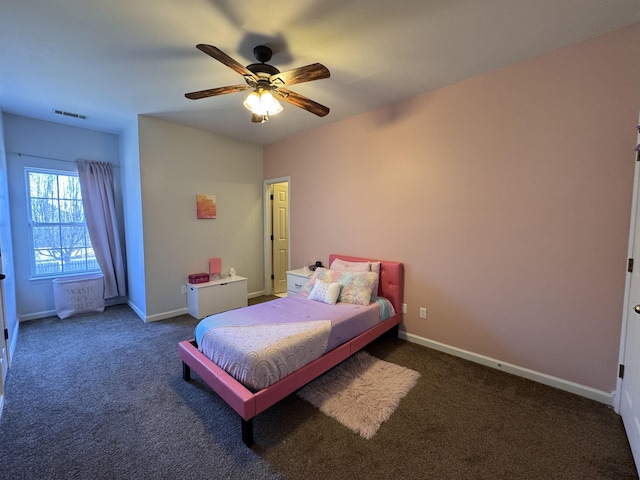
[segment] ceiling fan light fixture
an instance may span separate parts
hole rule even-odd
[[[261,104],[266,112],[270,115],[274,115],[281,112],[283,108],[279,102],[275,98],[270,90],[264,90],[261,95]]]
[[[246,98],[243,103],[244,106],[253,113],[258,113],[260,106],[260,96],[257,91],[252,91]]]
[[[260,88],[260,89],[255,90],[248,95],[243,103],[244,106],[254,114],[262,116],[269,116],[274,115],[282,111],[283,109],[279,102],[275,98],[269,89]]]
[[[282,111],[282,107],[276,97],[320,117],[326,116],[329,112],[329,108],[288,89],[292,85],[331,77],[330,72],[323,64],[315,63],[282,72],[275,67],[266,63],[271,59],[272,52],[269,47],[262,45],[254,48],[254,55],[259,63],[253,63],[245,67],[218,48],[207,44],[196,44],[199,50],[243,76],[246,83],[185,93],[186,99],[195,100],[243,91],[252,91],[243,103],[246,108],[251,111],[253,123],[264,123],[269,117]]]

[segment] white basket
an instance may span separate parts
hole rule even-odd
[[[88,275],[70,278],[58,278],[53,280],[54,301],[57,315],[62,319],[75,315],[99,312],[103,312],[105,307],[104,294],[104,282],[102,274]]]

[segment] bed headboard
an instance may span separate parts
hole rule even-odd
[[[393,262],[376,259],[365,258],[334,254],[329,254],[329,267],[335,258],[350,262],[381,262],[381,266],[378,295],[387,298],[393,305],[401,320],[402,318],[402,308],[404,288],[404,271],[403,264],[399,262]]]

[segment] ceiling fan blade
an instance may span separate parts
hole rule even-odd
[[[195,100],[209,97],[237,92],[247,90],[251,87],[245,84],[238,84],[240,85],[235,85],[204,90],[188,93],[185,94],[185,97],[192,100]]]
[[[315,63],[309,65],[297,68],[276,74],[275,74],[270,77],[270,82],[276,86],[283,85],[291,85],[330,77],[330,71],[323,65],[319,63]]]
[[[198,49],[224,64],[235,71],[241,75],[253,77],[257,82],[258,77],[244,66],[223,52],[219,49],[217,47],[205,44],[199,44],[195,46],[198,48]]]
[[[283,88],[279,88],[276,92],[282,99],[291,104],[308,111],[316,115],[321,117],[325,116],[329,113],[330,109],[304,96]]]

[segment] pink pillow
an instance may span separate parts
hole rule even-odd
[[[357,271],[364,272],[371,271],[371,264],[368,262],[349,262],[339,259],[334,259],[329,268],[332,270],[347,271]]]

